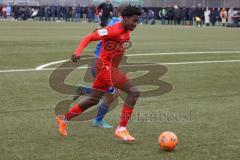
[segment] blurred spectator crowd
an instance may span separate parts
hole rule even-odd
[[[97,15],[96,7],[95,6],[81,7],[80,5],[71,7],[69,6],[54,6],[56,5],[48,6],[41,6],[37,7],[25,6],[14,6],[6,5],[2,4],[4,5],[0,5],[0,18],[3,19],[25,20],[32,19],[42,21],[65,21],[80,22],[81,19],[87,20],[90,22],[94,22]]]
[[[211,26],[219,25],[228,26],[239,26],[240,17],[240,13],[239,9],[229,8],[228,9],[222,8],[204,8],[200,6],[190,8],[180,7],[176,5],[172,7],[160,8],[161,7],[153,8],[142,8],[142,14],[141,18],[140,23],[145,24],[149,24],[153,25],[157,23],[164,25],[180,25]],[[55,21],[78,22],[92,22],[99,23],[100,19],[99,15],[100,11],[95,5],[89,6],[61,6],[57,5],[33,7],[29,6],[13,6],[4,4],[0,4],[0,19],[3,20],[29,20],[29,19],[41,21]],[[114,13],[118,7],[114,7],[113,16],[117,16]]]
[[[160,8],[150,8],[142,9],[142,17],[141,22],[144,24],[155,24],[157,20],[155,19],[160,20],[160,24],[166,25],[184,25],[205,26],[213,26],[217,25],[228,26],[239,26],[240,16],[240,10],[236,8],[227,8],[229,9],[221,8],[210,8],[206,7],[206,8],[198,6],[198,7],[192,6],[194,7],[190,8],[180,7],[176,5],[172,7]]]

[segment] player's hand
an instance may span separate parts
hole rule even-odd
[[[71,57],[72,62],[76,62],[81,58],[79,56],[73,55]]]

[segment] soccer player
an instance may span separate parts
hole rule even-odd
[[[114,128],[110,124],[103,119],[105,115],[106,115],[111,104],[114,100],[117,95],[116,90],[114,87],[111,87],[101,100],[99,104],[98,105],[98,112],[96,116],[92,121],[93,126],[95,127],[110,128]],[[92,74],[94,78],[96,75],[96,63],[98,58],[99,58],[102,47],[102,41],[101,41],[97,44],[95,52],[96,59],[93,64],[92,67]],[[84,87],[80,86],[77,90],[77,92],[73,99],[74,101],[79,98],[80,95],[84,95],[87,94],[87,95],[91,94],[92,90],[92,88]],[[111,26],[117,23],[122,21],[121,11],[122,12],[124,8],[124,6],[119,6],[117,10],[117,13],[118,17],[113,17],[109,23],[108,22],[108,26]]]
[[[141,12],[137,7],[129,5],[123,10],[122,14],[123,20],[115,25],[106,27],[106,28],[98,30],[95,32],[90,34],[84,38],[83,38],[75,52],[75,53],[71,58],[73,62],[77,62],[80,58],[81,54],[83,50],[90,42],[102,40],[102,45],[104,46],[101,50],[100,56],[96,64],[96,77],[93,86],[93,90],[90,96],[79,103],[74,105],[65,115],[59,115],[56,117],[57,123],[59,127],[59,133],[64,136],[67,136],[67,122],[84,112],[87,109],[99,103],[99,101],[107,91],[111,87],[113,86],[125,92],[127,95],[124,102],[120,119],[119,125],[115,132],[115,136],[119,138],[120,140],[128,142],[135,141],[134,137],[130,135],[126,127],[129,120],[132,114],[135,105],[140,93],[135,85],[128,79],[126,75],[119,70],[118,67],[124,53],[124,47],[126,43],[129,43],[130,37],[130,32],[133,31],[138,24]],[[108,47],[109,44],[114,44],[118,47],[113,50]]]

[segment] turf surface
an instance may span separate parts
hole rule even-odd
[[[70,136],[65,138],[58,135],[54,110],[55,106],[59,101],[71,98],[71,96],[58,93],[49,87],[49,77],[53,71],[32,71],[8,72],[8,70],[33,69],[40,65],[68,58],[73,52],[82,37],[96,28],[98,25],[90,24],[57,23],[23,22],[0,22],[0,108],[0,160],[13,159],[21,160],[32,159],[62,159],[66,160],[79,159],[102,159],[107,160],[117,159],[121,160],[130,159],[198,160],[207,159],[212,160],[239,159],[240,141],[238,137],[240,132],[239,116],[240,112],[240,76],[239,72],[240,62],[166,65],[168,72],[161,79],[173,84],[173,89],[169,94],[148,98],[140,98],[136,106],[134,115],[129,125],[129,130],[137,139],[135,144],[125,144],[114,138],[114,129],[104,129],[91,127],[91,121],[79,122],[71,122],[69,128]],[[133,45],[126,54],[145,54],[166,52],[170,53],[181,52],[210,52],[202,54],[197,53],[185,54],[138,56],[128,57],[128,63],[152,63],[183,62],[214,61],[240,60],[240,30],[236,28],[206,27],[201,28],[189,27],[161,26],[141,26],[131,34]],[[157,140],[160,133],[166,130],[170,130],[176,133],[180,142],[174,152],[168,152],[160,151]],[[120,101],[119,106],[106,116],[106,120],[116,126],[119,118],[122,101]],[[84,70],[76,70],[65,81],[69,84],[77,84],[82,77]],[[94,42],[85,51],[85,55],[91,55],[95,44]],[[158,118],[163,114],[169,118]],[[155,115],[156,119],[150,116]],[[132,73],[133,77],[136,73]]]

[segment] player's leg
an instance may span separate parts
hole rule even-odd
[[[116,96],[116,88],[115,90],[112,86],[108,91],[102,98],[98,104],[98,112],[92,122],[93,126],[97,127],[108,128],[114,128],[108,122],[103,119],[104,117],[107,113],[111,105],[111,104],[114,100]],[[78,99],[80,95],[90,95],[92,91],[92,88],[88,87],[84,87],[80,86],[81,87],[78,87],[76,95],[73,98],[74,101]]]
[[[90,96],[91,97],[86,98],[79,103],[74,105],[65,115],[58,115],[56,118],[59,127],[59,131],[61,135],[66,136],[67,136],[67,122],[71,120],[73,118],[79,115],[87,109],[99,103],[99,101],[105,93],[105,92],[98,90],[93,90]]]
[[[107,26],[108,18],[108,17],[103,16],[100,18],[101,20],[100,26],[102,27],[106,27]]]
[[[115,90],[113,87],[111,87],[108,89],[108,93],[104,95],[102,99],[100,101],[98,105],[98,112],[92,122],[93,126],[98,127],[109,128],[111,128],[114,127],[109,124],[103,119],[105,115],[106,115],[111,104],[114,100],[114,96]],[[99,66],[98,59],[97,59],[93,62],[91,73],[92,71],[92,75],[95,79],[97,73],[96,68],[96,66]],[[102,43],[99,43],[96,50],[99,50],[99,48],[101,48]],[[95,51],[97,52],[99,51]]]
[[[99,61],[99,66],[97,71],[97,75],[94,81],[93,88],[92,86],[93,89],[90,96],[89,97],[82,100],[79,104],[75,104],[74,107],[71,108],[69,112],[68,111],[65,115],[61,115],[57,116],[57,121],[59,126],[59,130],[60,134],[66,136],[67,134],[66,127],[67,129],[67,124],[66,122],[79,115],[87,109],[99,103],[99,101],[102,97],[112,85],[111,78],[111,74],[109,69],[105,67],[102,67],[101,61],[100,63]]]
[[[125,141],[133,141],[136,139],[130,135],[126,128],[129,120],[131,117],[133,110],[134,107],[139,96],[140,96],[140,92],[139,92],[137,87],[134,85],[132,81],[128,79],[126,75],[119,70],[117,69],[113,69],[112,76],[114,87],[115,87],[121,90],[126,93],[126,96],[124,96],[124,106],[123,104],[120,120],[119,125],[116,130],[115,132],[115,136],[116,136],[122,140]]]
[[[110,107],[116,96],[116,88],[115,90],[112,86],[111,89],[108,90],[108,93],[105,94],[100,101],[98,105],[98,112],[96,116],[93,120],[92,122],[93,126],[98,127],[109,128],[113,128],[113,126],[111,126],[108,122],[103,119],[104,117],[107,113]]]
[[[111,104],[114,100],[115,94],[114,96],[116,89],[112,88],[111,86],[109,90],[108,88],[108,93],[104,95],[103,99],[99,102],[98,107],[98,112],[96,116],[92,121],[92,125],[96,127],[110,128],[114,127],[107,123],[104,119],[103,119],[105,115],[106,115]],[[92,91],[92,88],[83,86],[79,86],[77,89],[75,94],[73,98],[73,101],[77,100],[81,95],[90,95]],[[93,77],[95,78],[96,76],[96,67],[97,59],[93,62],[92,66],[91,71]]]
[[[73,97],[73,101],[75,101],[82,95],[90,95],[92,91],[92,88],[91,87],[79,86],[76,90],[76,92],[74,96]]]
[[[120,89],[126,93],[127,95],[125,99],[120,118],[119,126],[117,128],[115,132],[115,136],[119,138],[124,141],[135,141],[135,138],[129,134],[129,133],[126,127],[127,127],[128,122],[131,117],[133,110],[137,100],[140,95],[140,93],[135,85],[129,80],[118,88]]]

